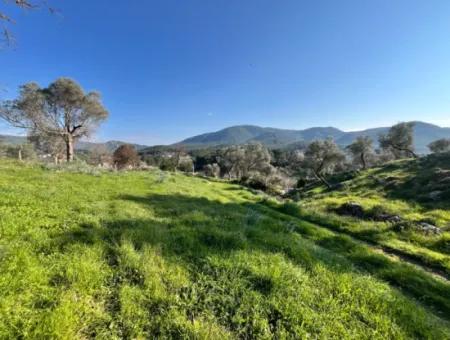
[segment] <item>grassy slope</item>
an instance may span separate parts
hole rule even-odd
[[[296,338],[309,336],[327,338],[447,338],[450,330],[446,318],[450,310],[449,285],[411,266],[393,261],[344,236],[288,215],[299,213],[289,205],[280,206],[273,202],[259,203],[260,198],[236,186],[177,175],[148,172],[109,174],[98,176],[54,172],[27,165],[0,161],[0,338],[88,338],[190,337],[205,338]]]
[[[319,221],[333,229],[363,240],[375,243],[388,249],[393,250],[398,254],[406,256],[438,270],[450,278],[450,154],[444,155],[433,155],[417,160],[406,160],[395,162],[383,167],[371,169],[360,174],[347,182],[344,189],[329,193],[324,191],[322,186],[312,190],[302,202],[303,212],[302,217],[312,221]],[[359,202],[367,211],[380,210],[399,215],[408,223],[412,224],[423,221],[439,226],[444,232],[440,235],[426,235],[413,228],[406,228],[401,232],[391,223],[385,223],[361,220],[357,218],[338,216],[332,211],[345,202]],[[429,194],[434,191],[441,191],[440,199],[434,201],[429,198]]]

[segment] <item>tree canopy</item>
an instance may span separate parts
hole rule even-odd
[[[101,102],[101,95],[97,92],[91,92],[85,93],[81,86],[73,80],[68,78],[60,78],[45,88],[41,88],[37,83],[29,83],[20,87],[19,97],[15,100],[3,101],[0,105],[0,116],[14,127],[26,129],[29,133],[36,135],[57,137],[63,140],[66,146],[66,161],[72,161],[74,156],[74,143],[81,138],[90,135],[97,126],[108,117],[108,112]]]
[[[370,137],[366,136],[358,136],[355,141],[346,147],[346,149],[352,156],[355,163],[360,163],[362,168],[366,170],[367,164],[367,157],[373,153],[373,141]]]
[[[401,158],[407,156],[411,156],[417,159],[417,156],[414,151],[414,145],[413,147],[414,138],[413,134],[414,130],[414,123],[412,122],[407,123],[403,122],[395,125],[391,127],[387,134],[383,134],[379,136],[379,141],[380,147],[386,151],[392,152],[396,158]]]
[[[447,139],[443,138],[432,142],[428,145],[428,147],[432,153],[438,153],[450,151],[450,139]]]
[[[325,140],[316,140],[309,144],[305,152],[305,157],[304,162],[305,166],[311,170],[316,178],[323,182],[326,186],[330,187],[330,185],[326,180],[324,176],[328,173],[332,172],[337,165],[345,160],[345,156],[341,150],[333,140],[329,139]]]

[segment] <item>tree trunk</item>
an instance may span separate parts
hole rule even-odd
[[[317,179],[319,179],[322,183],[326,185],[329,190],[332,187],[330,183],[327,181],[326,180],[323,176],[321,176],[318,172],[314,171],[314,175],[315,175]]]
[[[361,155],[362,169],[365,170],[366,168],[366,163],[364,155],[364,153],[361,153]]]
[[[22,148],[23,147],[19,146],[18,151],[18,160],[21,161],[22,161],[23,157],[22,159]]]
[[[410,154],[411,154],[413,158],[418,158],[418,156],[414,151],[410,150],[408,150]]]
[[[54,164],[57,165],[58,165],[58,155],[54,155]]]
[[[74,151],[73,138],[70,134],[67,136],[66,143],[66,152],[67,162],[69,162],[73,161],[74,155]]]

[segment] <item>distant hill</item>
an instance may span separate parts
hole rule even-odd
[[[234,126],[215,132],[203,134],[189,138],[177,143],[177,145],[182,145],[189,149],[225,145],[242,144],[254,142],[259,142],[271,148],[283,148],[310,142],[316,139],[333,138],[339,145],[344,146],[349,144],[359,136],[369,136],[376,141],[380,133],[386,133],[390,127],[381,127],[358,131],[346,132],[333,127],[315,127],[303,130],[292,130],[260,127],[249,125],[244,125],[240,126]],[[441,138],[450,138],[450,128],[444,128],[432,124],[421,122],[415,122],[415,146],[418,153],[428,153],[427,145],[434,140]]]
[[[128,143],[121,141],[108,141],[104,143],[100,143],[81,141],[76,144],[76,150],[85,150],[89,151],[98,146],[105,146],[108,151],[112,152],[120,146],[124,144],[131,144],[139,151],[143,149],[148,148],[148,146],[144,145]],[[23,136],[0,135],[0,141],[6,144],[10,144],[15,145],[22,144],[27,142],[27,138]]]

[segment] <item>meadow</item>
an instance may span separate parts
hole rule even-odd
[[[229,183],[162,171],[102,172],[89,174],[45,169],[41,165],[0,160],[0,338],[119,339],[167,338],[184,339],[253,339],[343,338],[403,339],[450,339],[450,286],[445,277],[426,270],[423,265],[401,260],[354,236],[356,221],[347,218],[340,228],[331,214],[314,206],[312,197],[303,204],[284,203]],[[399,237],[391,239],[446,256],[446,252],[429,242]],[[444,207],[428,214],[441,222],[449,218]],[[318,189],[314,194],[325,200],[324,193]],[[333,199],[345,200],[337,192]]]

